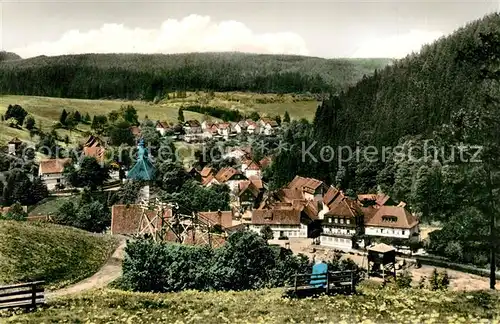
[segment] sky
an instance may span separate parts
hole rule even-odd
[[[171,1],[151,0],[147,1],[131,0],[86,1],[82,0],[29,0],[0,0],[0,49],[17,53],[24,58],[42,55],[54,55],[88,53],[172,53],[218,51],[235,51],[256,53],[309,55],[328,58],[341,57],[374,57],[401,58],[412,52],[417,52],[423,44],[429,43],[486,14],[500,9],[500,0],[450,1],[421,0],[377,1],[315,1],[273,0],[261,1],[223,0],[215,1],[203,0]]]

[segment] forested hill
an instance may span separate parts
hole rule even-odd
[[[260,92],[307,92],[318,93],[326,91],[338,91],[368,75],[390,63],[390,59],[326,59],[311,57],[284,55],[266,55],[235,53],[193,53],[189,54],[154,55],[132,54],[88,54],[51,57],[42,56],[23,60],[0,62],[0,92],[4,94],[16,94],[93,99],[102,98],[142,99],[149,100],[168,91],[177,90],[251,91]]]
[[[0,62],[4,61],[13,60],[18,60],[22,58],[20,56],[16,54],[11,52],[1,51],[0,52]]]
[[[438,126],[450,121],[451,114],[461,109],[470,111],[478,108],[485,85],[480,78],[481,69],[491,63],[468,54],[478,50],[486,49],[488,45],[481,39],[481,35],[490,34],[497,38],[500,33],[500,16],[496,13],[469,24],[450,35],[422,48],[420,54],[413,54],[386,67],[370,77],[365,78],[337,98],[325,103],[316,113],[316,130],[320,138],[331,138],[334,133],[336,142],[343,145],[365,140],[367,144],[380,145],[393,145],[404,135],[429,134]]]

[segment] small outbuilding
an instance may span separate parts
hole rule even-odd
[[[383,243],[381,243],[374,246],[368,248],[368,276],[370,276],[370,273],[378,273],[381,271],[382,276],[385,280],[385,274],[390,273],[396,276],[395,261],[396,253],[395,248]]]

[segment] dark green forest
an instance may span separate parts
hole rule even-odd
[[[498,242],[498,235],[489,231],[492,215],[498,215],[500,184],[500,57],[500,15],[492,14],[461,28],[451,35],[423,47],[420,53],[410,55],[362,80],[344,92],[333,94],[318,107],[313,125],[294,123],[283,138],[293,149],[280,152],[267,175],[275,188],[287,183],[295,174],[314,177],[356,193],[385,192],[397,200],[406,202],[409,209],[419,214],[424,223],[437,221],[444,225],[443,230],[432,233],[428,251],[447,256],[456,261],[484,265],[489,262],[490,234]],[[326,146],[332,147],[337,155],[329,161],[330,155],[326,154],[327,161],[321,160],[321,149]],[[353,154],[351,159],[339,161],[337,154],[349,152],[341,146],[351,147]],[[317,142],[309,152],[318,160],[303,154],[305,149]],[[368,147],[379,152],[374,156],[365,154]],[[385,159],[382,153],[386,149]]]
[[[284,55],[269,55],[234,53],[193,53],[189,54],[152,55],[132,54],[88,54],[51,57],[41,56],[29,59],[0,62],[0,93],[90,99],[114,98],[152,100],[174,90],[251,91],[265,93],[321,93],[331,91],[338,91],[348,85],[353,84],[367,74],[391,62],[387,59],[326,59],[311,57]]]
[[[11,52],[1,51],[0,52],[0,62],[12,60],[18,60],[22,58],[20,56],[16,54]]]

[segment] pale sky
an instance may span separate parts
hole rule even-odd
[[[25,58],[40,55],[53,55],[87,53],[173,53],[207,51],[239,51],[243,52],[299,54],[323,57],[403,57],[413,51],[418,51],[422,45],[449,33],[471,21],[500,8],[498,0],[454,1],[325,1],[248,1],[234,0],[212,1],[207,0],[189,1],[77,1],[73,0],[57,1],[46,1],[0,0],[0,49],[15,52]]]

